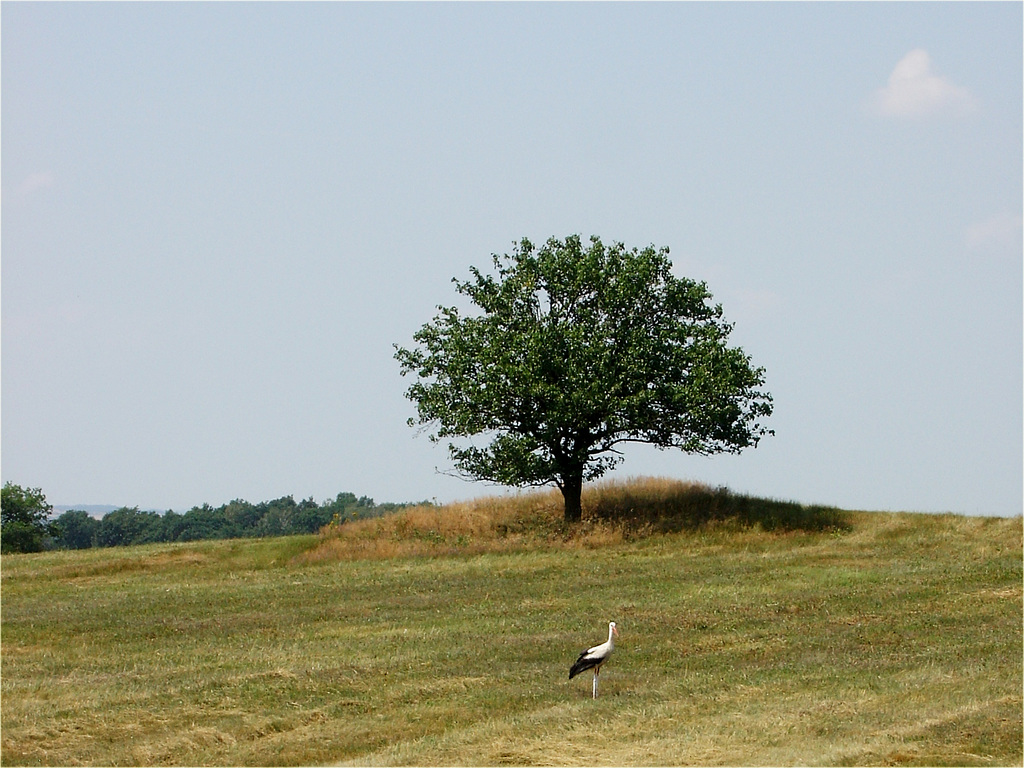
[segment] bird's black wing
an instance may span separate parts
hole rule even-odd
[[[603,661],[603,657],[588,656],[590,649],[582,652],[579,657],[569,670],[569,678],[571,680],[575,676],[580,673],[596,666]]]

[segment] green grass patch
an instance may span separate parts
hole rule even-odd
[[[1022,519],[847,512],[827,525],[774,525],[732,514],[676,525],[664,510],[637,523],[589,508],[590,520],[574,532],[559,526],[557,504],[544,494],[455,507],[435,519],[417,510],[322,536],[207,542],[2,557],[1,761],[5,764],[309,765],[326,763],[472,765],[526,764],[1021,765]],[[617,620],[622,636],[601,677],[601,699],[591,700],[589,676],[567,681],[567,669],[580,649],[605,639],[608,620]]]

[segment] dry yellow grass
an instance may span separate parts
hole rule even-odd
[[[845,526],[841,511],[744,497],[696,483],[660,478],[634,478],[623,481],[606,481],[585,486],[582,498],[583,522],[573,527],[563,523],[563,500],[558,490],[535,491],[500,497],[487,497],[440,506],[416,506],[388,516],[328,526],[321,532],[319,545],[303,556],[305,562],[518,551],[537,548],[568,549],[606,546],[640,538],[654,533],[713,526],[793,527],[815,530]]]
[[[558,493],[523,494],[365,521],[320,536],[209,542],[3,557],[2,725],[0,755],[3,765],[307,765],[329,763],[417,765],[737,765],[1021,765],[1022,519],[967,518],[950,515],[847,513],[844,519],[779,503],[755,503],[696,486],[646,480],[590,488],[586,525],[565,530]],[[617,619],[623,636],[594,702],[588,680],[566,680],[568,666],[582,647],[601,639],[608,619]],[[788,509],[802,526],[784,526],[777,515]]]
[[[611,524],[592,520],[575,529],[562,524],[562,499],[557,489],[499,497],[487,497],[440,506],[415,506],[390,515],[329,526],[321,532],[319,545],[301,557],[306,562],[454,554],[477,554],[502,551],[520,551],[540,546],[558,548],[596,546],[622,540],[622,530]]]

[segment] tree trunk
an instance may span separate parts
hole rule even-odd
[[[577,475],[563,477],[560,486],[564,500],[564,519],[566,523],[575,523],[580,521],[582,516],[581,498],[583,481],[582,472]]]

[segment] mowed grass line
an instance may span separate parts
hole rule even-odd
[[[723,524],[640,538],[597,536],[590,544],[449,555],[335,560],[308,557],[324,545],[318,537],[202,543],[17,556],[2,559],[2,752],[3,764],[232,764],[265,765],[322,764],[836,764],[1021,765],[1022,561],[1021,520],[851,512],[848,530],[772,532]],[[614,657],[601,676],[601,699],[591,700],[589,676],[567,682],[567,668],[580,649],[603,639],[612,618],[623,632]]]

